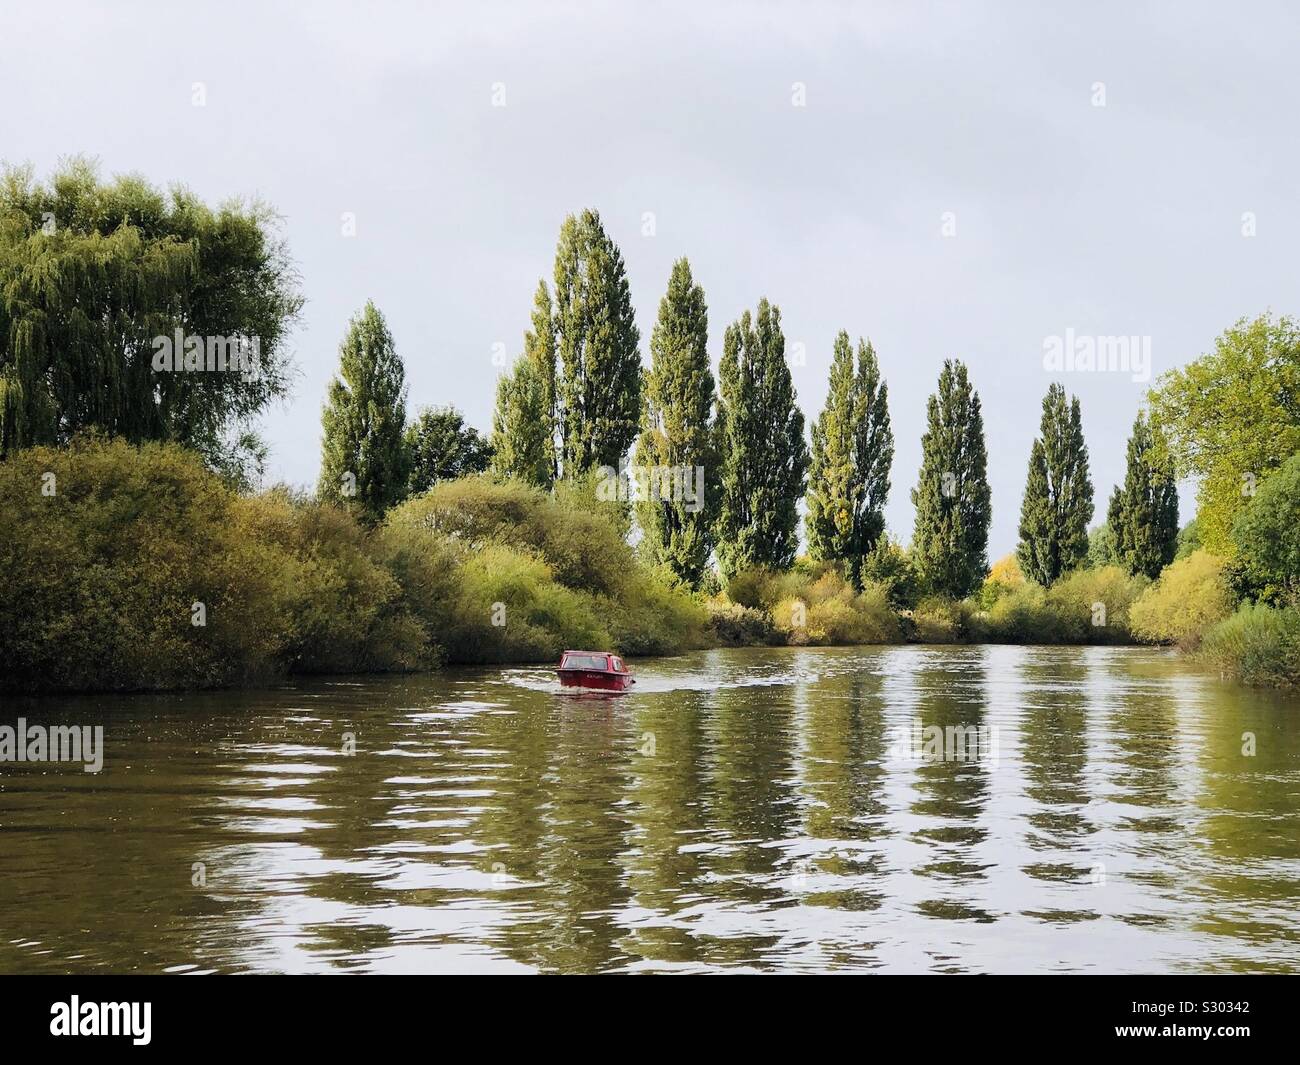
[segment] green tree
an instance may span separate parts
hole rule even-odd
[[[636,511],[642,534],[641,551],[653,564],[667,566],[679,581],[696,589],[706,572],[713,547],[713,526],[717,511],[718,477],[713,419],[715,387],[707,350],[708,314],[703,289],[693,279],[687,259],[675,262],[651,337],[652,365],[645,378],[645,411],[636,453],[638,466],[655,474],[650,498],[639,500]]]
[[[1085,561],[1088,551],[1088,525],[1094,510],[1094,497],[1078,399],[1074,396],[1068,403],[1063,386],[1053,383],[1043,401],[1039,436],[1032,445],[1026,488],[1022,502],[1017,558],[1025,577],[1046,587]]]
[[[525,333],[524,356],[532,365],[540,391],[539,419],[544,438],[547,469],[546,481],[537,481],[531,476],[524,478],[539,484],[549,484],[558,477],[559,454],[556,445],[558,426],[557,393],[556,341],[553,306],[545,281],[540,280],[536,291],[531,319],[532,329]]]
[[[788,569],[797,551],[798,501],[803,494],[809,460],[803,421],[784,352],[785,342],[780,323],[780,310],[762,299],[755,319],[748,312],[726,329],[720,371],[720,399],[718,417],[722,481],[716,548],[722,573],[727,579],[756,564]]]
[[[557,355],[556,404],[561,444],[561,473],[570,479],[597,467],[618,468],[638,432],[641,402],[641,368],[638,333],[621,252],[606,233],[597,212],[585,209],[579,216],[568,216],[561,229],[554,269],[555,296],[552,326]]]
[[[1218,338],[1213,352],[1162,376],[1150,396],[1152,420],[1166,434],[1178,474],[1199,477],[1198,533],[1207,550],[1230,555],[1235,547],[1231,535],[1233,519],[1267,477],[1300,448],[1300,324],[1288,317],[1276,319],[1267,313],[1249,322],[1243,318]]]
[[[463,415],[452,406],[439,408],[424,408],[404,432],[408,457],[408,495],[419,495],[441,480],[452,479],[486,471],[492,459],[492,447],[475,428],[465,425]]]
[[[1088,531],[1088,549],[1085,564],[1088,568],[1097,568],[1117,564],[1115,532],[1109,522],[1103,522]]]
[[[404,367],[382,314],[369,300],[361,313],[353,317],[340,348],[340,373],[330,384],[322,419],[324,433],[318,495],[324,501],[339,503],[357,511],[364,520],[377,521],[389,507],[405,498],[408,480],[408,455],[404,439],[405,405]]]
[[[534,361],[525,356],[517,360],[511,374],[503,375],[498,381],[491,442],[493,451],[492,468],[501,475],[517,478],[531,485],[546,487],[552,483],[554,452],[553,441],[548,433],[551,423],[546,416],[546,396],[545,385]]]
[[[918,484],[911,494],[916,513],[911,555],[927,586],[935,592],[962,599],[980,587],[988,568],[986,555],[991,511],[991,494],[987,479],[987,459],[980,399],[969,383],[967,368],[958,360],[946,360],[939,378],[937,393],[928,398],[927,429],[922,438],[923,456]]]
[[[856,373],[853,350],[847,332],[841,331],[835,340],[826,405],[812,427],[812,444],[806,520],[809,551],[814,559],[845,561],[849,579],[861,591],[863,559],[872,551],[884,528],[883,510],[889,491],[894,445],[887,404],[887,385],[881,381],[876,355],[870,343],[858,341]]]
[[[1296,453],[1263,484],[1234,521],[1233,538],[1253,593],[1264,601],[1300,603],[1300,453]]]
[[[1163,439],[1158,428],[1154,428],[1140,411],[1135,421],[1127,447],[1127,463],[1124,483],[1113,490],[1108,509],[1108,525],[1114,532],[1116,559],[1132,574],[1142,574],[1153,579],[1173,560],[1177,547],[1179,521],[1177,488]]]
[[[48,183],[35,182],[31,168],[7,169],[0,178],[0,458],[34,444],[64,444],[81,430],[93,429],[134,442],[173,441],[200,451],[212,468],[241,475],[265,453],[250,425],[272,401],[287,396],[293,368],[285,340],[303,304],[274,210],[261,202],[230,202],[214,210],[180,186],[164,194],[136,175],[101,182],[95,164],[76,158],[56,171]]]

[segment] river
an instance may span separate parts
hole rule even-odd
[[[735,649],[632,663],[639,684],[625,697],[563,694],[547,669],[448,670],[437,675],[312,679],[258,691],[0,701],[0,723],[103,725],[105,763],[98,774],[71,763],[0,763],[0,972],[661,972],[682,971],[1111,972],[1300,971],[1300,708],[1292,698],[1229,685],[1162,651],[1141,648],[903,647],[838,649]]]

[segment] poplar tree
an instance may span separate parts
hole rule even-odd
[[[388,508],[403,499],[407,490],[408,454],[404,439],[405,397],[404,367],[382,314],[369,300],[362,312],[352,318],[340,349],[340,370],[329,386],[327,402],[321,417],[324,431],[318,495],[323,500],[340,503],[357,511],[364,521],[377,522]]]
[[[491,444],[493,450],[492,469],[501,475],[518,478],[530,484],[545,488],[551,484],[554,458],[554,446],[550,431],[552,423],[546,415],[546,388],[536,365],[527,355],[517,360],[511,373],[503,376],[498,380]]]
[[[565,478],[578,478],[597,467],[618,468],[637,434],[640,418],[642,374],[638,334],[622,254],[606,233],[597,212],[585,209],[579,216],[569,216],[563,224],[557,248],[554,273],[555,294],[552,324],[558,361],[556,380],[556,410],[561,448],[560,471]]]
[[[703,289],[693,279],[688,261],[684,257],[674,264],[650,342],[652,364],[645,378],[645,409],[636,454],[638,466],[660,477],[667,472],[670,483],[652,483],[652,498],[639,500],[636,511],[642,533],[641,550],[653,564],[667,566],[681,583],[698,588],[712,553],[719,480],[712,418],[715,400],[715,384],[707,352],[708,314]]]
[[[927,429],[922,438],[923,456],[917,487],[910,493],[916,512],[912,557],[926,585],[934,592],[962,599],[978,588],[987,572],[987,547],[992,498],[987,478],[987,459],[980,399],[969,383],[966,366],[958,360],[946,360],[939,378],[937,392],[928,399]]]
[[[852,584],[861,589],[863,559],[873,550],[884,528],[883,508],[889,492],[894,443],[887,405],[887,386],[881,381],[876,355],[870,343],[858,341],[856,373],[853,350],[847,332],[841,331],[835,340],[826,405],[812,427],[812,445],[806,520],[809,553],[817,560],[844,560]]]
[[[803,494],[809,459],[804,434],[804,418],[798,407],[790,371],[785,357],[779,310],[762,299],[755,319],[747,311],[726,330],[720,372],[719,432],[722,485],[716,549],[723,575],[728,578],[755,564],[787,569],[797,553],[797,503]]]
[[[1154,579],[1173,559],[1177,548],[1179,512],[1176,484],[1163,435],[1152,427],[1143,413],[1138,412],[1128,444],[1126,473],[1123,485],[1115,488],[1109,501],[1108,524],[1114,535],[1114,553],[1131,574],[1143,574]]]
[[[547,473],[544,479],[534,483],[549,484],[558,476],[558,454],[556,446],[557,412],[556,342],[552,303],[549,291],[544,280],[539,280],[531,319],[532,329],[525,333],[524,356],[532,364],[534,377],[540,390],[540,406],[537,412],[543,437]],[[525,451],[533,448],[533,441],[525,441]]]
[[[1050,587],[1061,575],[1084,564],[1088,553],[1088,526],[1093,514],[1093,488],[1089,473],[1088,454],[1081,423],[1080,406],[1076,396],[1068,402],[1063,386],[1053,383],[1043,401],[1039,437],[1033,442],[1021,514],[1017,555],[1024,577]]]

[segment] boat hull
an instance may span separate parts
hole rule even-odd
[[[635,681],[630,674],[609,671],[561,669],[557,670],[562,687],[608,691],[627,691]]]

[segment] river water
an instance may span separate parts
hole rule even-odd
[[[1225,684],[1165,652],[1136,648],[914,647],[722,650],[632,664],[640,682],[625,697],[563,694],[547,669],[451,670],[432,676],[315,679],[264,691],[0,701],[0,723],[103,725],[104,767],[95,775],[74,764],[0,763],[0,972],[662,972],[675,971],[1186,972],[1300,971],[1300,708],[1293,699]]]

